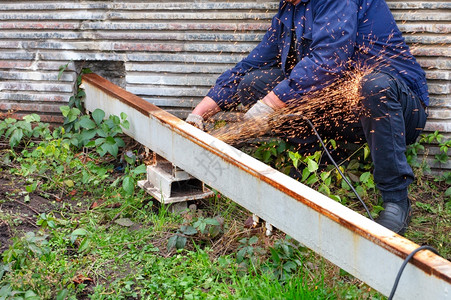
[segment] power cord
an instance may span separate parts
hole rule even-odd
[[[405,267],[412,257],[418,252],[424,250],[429,250],[434,253],[438,255],[440,255],[436,249],[432,247],[427,245],[424,245],[417,248],[410,253],[406,258],[401,266],[400,270],[399,270],[393,286],[389,298],[388,296],[388,300],[392,300],[396,291],[401,276],[403,272]]]
[[[342,172],[328,150],[312,122],[307,118],[301,115],[291,114],[286,116],[289,118],[298,117],[302,117],[309,125],[314,132],[316,136],[321,144],[328,157],[342,177],[350,187],[364,207],[370,219],[374,221],[374,220],[369,211],[369,210],[354,188]],[[400,268],[397,275],[388,300],[392,300],[396,291],[398,285],[403,272],[407,264],[413,257],[417,252],[424,250],[429,250],[435,254],[440,255],[436,249],[428,245],[424,245],[417,248],[410,253],[406,258]]]
[[[290,114],[285,116],[288,118],[298,118],[300,117],[304,119],[308,124],[314,132],[319,141],[328,157],[333,164],[336,169],[351,189],[354,193],[363,206],[367,213],[369,218],[373,221],[375,221],[374,220],[368,208],[357,192],[353,186],[345,176],[342,172],[325,145],[321,137],[313,124],[309,119],[302,115],[296,114]]]

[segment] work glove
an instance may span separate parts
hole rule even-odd
[[[203,131],[204,131],[205,127],[204,126],[204,120],[202,116],[195,114],[190,113],[186,119],[185,122],[186,122],[194,126]]]
[[[248,122],[252,120],[252,125],[246,130],[250,130],[249,135],[263,135],[270,130],[269,117],[275,110],[269,106],[261,101],[259,101],[255,104],[245,113],[244,118],[245,122]]]
[[[244,118],[245,120],[258,119],[264,120],[264,118],[274,112],[274,109],[267,105],[261,101],[257,101],[257,103],[255,104],[245,113]]]

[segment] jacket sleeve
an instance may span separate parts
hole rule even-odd
[[[321,0],[313,2],[313,24],[311,30],[311,41],[309,55],[302,58],[292,71],[289,77],[278,84],[272,91],[284,102],[300,100],[302,95],[322,88],[326,86],[339,76],[346,66],[351,56],[353,55],[358,23],[358,7],[354,0]],[[309,38],[308,35],[303,38]]]
[[[281,26],[280,21],[276,15],[273,19],[270,27],[265,34],[261,42],[252,50],[248,56],[238,63],[233,68],[226,71],[218,78],[213,88],[211,88],[207,95],[217,103],[221,109],[223,109],[237,104],[238,100],[235,96],[239,84],[245,74],[254,69],[259,69],[265,67],[271,67],[280,64],[280,60],[278,48],[278,37]]]

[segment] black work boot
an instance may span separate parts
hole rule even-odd
[[[379,216],[375,221],[379,224],[403,236],[410,222],[411,214],[411,206],[410,199],[407,199],[408,202],[407,209],[403,209],[399,204],[392,202],[387,202],[383,204],[384,209]]]

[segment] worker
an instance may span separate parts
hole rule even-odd
[[[292,103],[302,104],[303,97],[309,93],[322,89],[358,64],[375,67],[373,71],[363,77],[360,86],[362,113],[355,115],[355,121],[340,128],[326,128],[325,130],[341,130],[349,141],[364,137],[369,146],[374,167],[374,180],[382,197],[384,209],[375,221],[396,233],[404,234],[410,220],[411,204],[408,195],[408,187],[415,177],[405,155],[406,145],[414,142],[424,127],[427,117],[426,108],[429,102],[425,73],[412,55],[402,36],[388,7],[385,0],[282,0],[269,28],[260,43],[242,60],[221,75],[205,97],[185,120],[201,129],[205,120],[222,110],[228,109],[240,103],[250,108],[244,115],[245,119],[256,119],[274,112]]]

